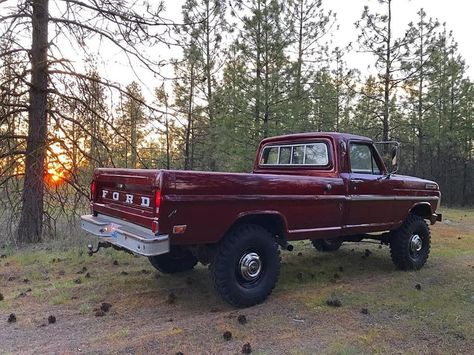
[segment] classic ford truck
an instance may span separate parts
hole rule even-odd
[[[187,171],[99,168],[95,170],[91,187],[91,215],[81,216],[82,228],[100,238],[97,249],[90,252],[109,246],[148,257],[152,265],[161,272],[170,273],[190,270],[199,262],[210,265],[211,279],[216,289],[227,302],[238,307],[246,307],[262,302],[269,296],[279,277],[280,263],[280,249],[292,251],[291,241],[309,239],[317,250],[324,252],[335,251],[345,242],[357,242],[368,238],[390,245],[391,257],[395,265],[402,270],[419,269],[426,263],[430,249],[430,231],[426,221],[433,223],[442,219],[436,211],[440,201],[440,190],[435,182],[395,174],[388,170],[374,143],[369,138],[341,133],[303,133],[265,139],[260,143],[252,173],[224,173]],[[398,150],[393,149],[392,162],[397,166]]]

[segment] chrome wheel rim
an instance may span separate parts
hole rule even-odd
[[[262,270],[262,263],[260,258],[258,254],[253,252],[243,254],[239,262],[239,268],[242,278],[248,281],[253,281],[257,279],[260,275]]]
[[[413,234],[410,239],[409,244],[410,251],[412,255],[417,255],[421,250],[423,246],[423,241],[421,237],[417,234]]]

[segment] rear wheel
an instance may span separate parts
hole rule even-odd
[[[180,247],[172,247],[169,253],[153,256],[148,257],[151,264],[158,270],[163,273],[174,273],[183,272],[194,268],[198,261],[190,251],[184,248]]]
[[[343,243],[341,240],[337,239],[313,239],[315,240],[311,240],[311,242],[315,248],[319,251],[324,252],[330,252],[335,251],[339,249]]]
[[[430,230],[424,219],[411,213],[399,229],[393,232],[390,241],[391,258],[395,265],[402,270],[416,270],[421,268],[426,262],[428,258],[430,250]]]
[[[230,304],[237,307],[248,307],[263,302],[272,291],[278,279],[280,267],[280,258],[278,245],[273,235],[262,226],[250,224],[244,224],[236,227],[225,236],[219,244],[210,267],[211,277],[217,292]]]

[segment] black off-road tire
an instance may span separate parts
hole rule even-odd
[[[392,260],[397,267],[402,270],[418,270],[425,264],[428,258],[430,250],[430,229],[426,222],[422,217],[412,214],[410,214],[399,229],[393,231],[390,240],[390,248]],[[417,240],[421,240],[421,247],[417,244]],[[416,250],[417,245],[420,249],[421,250]]]
[[[187,271],[194,268],[198,261],[190,251],[184,248],[180,247],[172,247],[169,253],[153,256],[148,257],[151,264],[160,272],[169,274]]]
[[[267,230],[260,225],[244,224],[234,228],[219,242],[216,252],[209,268],[212,281],[216,290],[226,302],[236,307],[249,307],[263,302],[271,293],[278,279],[280,270],[280,252],[275,237]],[[257,266],[261,266],[257,273]]]
[[[336,251],[340,248],[343,243],[344,242],[338,239],[315,239],[311,240],[312,245],[319,251],[322,252],[331,252]]]

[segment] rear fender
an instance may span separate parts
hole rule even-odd
[[[287,221],[284,215],[277,211],[260,211],[249,211],[243,212],[239,214],[229,230],[240,224],[245,223],[256,224],[261,225],[272,233],[279,238],[285,239],[288,232],[288,228]]]

